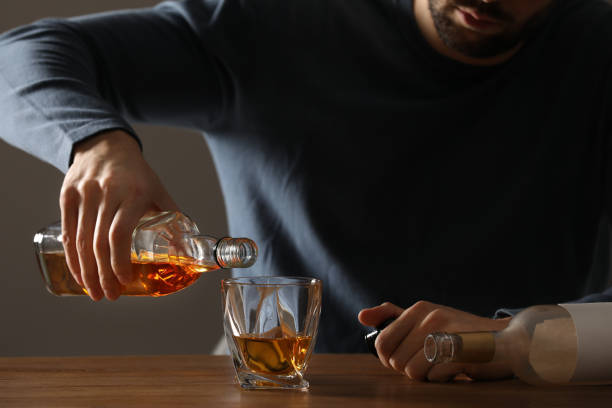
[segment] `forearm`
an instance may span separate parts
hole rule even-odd
[[[611,287],[602,292],[590,294],[581,298],[562,302],[560,303],[583,303],[606,302],[612,302],[612,287]],[[502,308],[497,310],[494,316],[497,319],[515,315],[525,308],[515,308],[511,309],[507,308]],[[525,307],[531,306],[533,305],[525,305]]]
[[[30,26],[14,30],[0,37],[0,111],[3,117],[0,135],[6,141],[48,162],[63,171],[67,170],[71,157],[73,144],[89,136],[108,129],[120,128],[129,133],[134,133],[129,125],[95,90],[95,80],[89,67],[95,64],[82,51],[83,46],[63,25],[50,22],[40,22]]]
[[[578,303],[601,302],[612,302],[612,287],[611,287],[602,292],[590,294],[581,298],[574,300],[569,301],[564,303]]]
[[[63,20],[44,20],[11,31],[0,36],[0,111],[3,118],[0,122],[0,136],[8,142],[52,164],[64,172],[69,166],[74,143],[97,133],[119,128],[129,134],[134,134],[128,120],[204,129],[219,113],[222,97],[215,65],[212,58],[202,47],[202,41],[179,12],[170,7],[156,8],[95,15]]]

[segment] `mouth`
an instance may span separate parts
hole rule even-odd
[[[456,8],[456,12],[458,13],[460,22],[467,28],[477,32],[488,33],[494,33],[500,31],[503,25],[503,21],[478,12],[473,9],[460,6]]]

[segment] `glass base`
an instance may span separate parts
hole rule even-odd
[[[244,389],[282,389],[305,390],[309,389],[309,382],[300,376],[265,376],[244,370],[237,370],[237,379],[240,386]]]

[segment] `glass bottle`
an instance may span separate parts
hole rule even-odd
[[[132,235],[131,258],[134,279],[129,285],[122,285],[121,295],[134,296],[151,296],[156,297],[174,293],[192,284],[205,272],[223,268],[245,268],[254,264],[257,258],[258,250],[256,244],[248,238],[217,238],[201,235],[196,225],[188,216],[176,211],[167,211],[144,217],[139,222]],[[61,223],[57,222],[37,232],[34,237],[36,257],[47,288],[52,294],[60,296],[73,295],[86,295],[87,291],[74,280],[66,263],[61,234]]]
[[[493,331],[454,333],[432,333],[427,336],[424,343],[425,359],[434,364],[447,362],[470,363],[506,362],[518,378],[528,383],[536,385],[569,384],[612,384],[612,352],[609,345],[612,340],[612,303],[594,303],[533,306],[523,310],[514,317],[506,328],[498,332]]]

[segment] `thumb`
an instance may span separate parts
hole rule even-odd
[[[358,315],[358,319],[360,323],[366,326],[375,327],[379,325],[385,321],[392,318],[396,318],[401,315],[404,309],[389,302],[386,302],[382,304],[371,308],[362,309]]]

